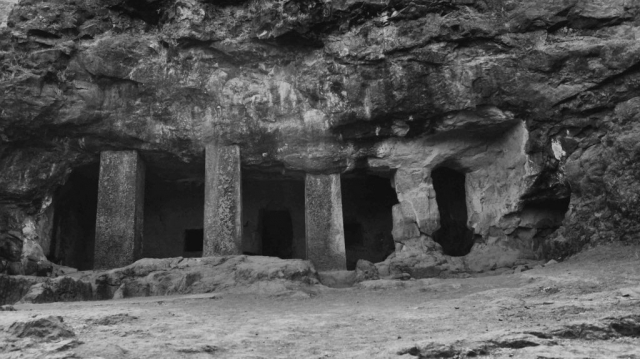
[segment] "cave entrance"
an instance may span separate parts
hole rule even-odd
[[[261,251],[262,255],[278,257],[282,259],[291,259],[293,254],[293,227],[290,212],[287,210],[261,210],[260,220],[262,229],[261,233],[262,245]]]
[[[434,240],[439,243],[442,247],[444,254],[452,256],[463,256],[469,253],[474,243],[474,232],[467,227],[468,212],[467,212],[465,182],[465,174],[456,170],[446,167],[440,167],[433,170],[431,175],[436,196],[436,201],[438,206],[440,217],[440,227],[434,234]]]
[[[71,173],[65,184],[56,191],[53,198],[54,212],[52,238],[49,248],[43,248],[49,260],[55,263],[83,270],[88,270],[93,268],[97,206],[99,175],[100,168],[99,163],[93,163],[75,168]]]
[[[204,233],[202,228],[197,229],[189,229],[185,230],[184,241],[184,246],[183,257],[202,257],[204,238]]]
[[[145,157],[146,168],[142,258],[202,257],[203,245],[204,210],[204,163],[197,160],[191,163],[186,163],[173,158],[156,156],[148,153]]]
[[[392,215],[392,206],[398,203],[396,192],[392,186],[391,180],[393,173],[389,171],[372,173],[364,170],[358,170],[341,176],[341,185],[346,256],[347,260],[347,270],[354,270],[358,259],[364,259],[374,263],[382,261],[394,251],[394,243],[392,235],[393,222]]]
[[[270,256],[286,259],[306,259],[305,224],[305,198],[304,175],[296,173],[287,174],[279,173],[243,170],[242,177],[242,218],[243,225],[242,236],[242,250],[243,254]]]

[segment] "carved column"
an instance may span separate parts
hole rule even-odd
[[[305,210],[307,257],[314,265],[318,271],[337,270],[346,270],[346,258],[342,206],[340,174],[322,175],[307,174],[305,182]]]
[[[136,151],[103,151],[100,156],[100,168],[94,258],[94,268],[101,269],[122,267],[132,263],[141,256],[142,247],[145,173],[144,163]]]
[[[211,142],[206,148],[205,202],[204,215],[204,235],[203,256],[240,254],[241,250],[242,230],[241,216],[242,212],[240,151],[237,145],[223,146]]]

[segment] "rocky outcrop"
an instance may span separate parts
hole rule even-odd
[[[99,300],[138,297],[219,292],[248,293],[267,295],[284,295],[300,292],[319,283],[316,271],[310,262],[301,260],[282,260],[277,258],[257,256],[227,256],[223,257],[143,259],[125,267],[106,271],[91,271],[71,273],[57,278],[44,278],[0,275],[0,285],[3,289],[0,304],[12,304],[19,301],[29,303],[45,303],[65,301]]]
[[[620,239],[631,242],[639,233],[637,151],[640,61],[640,4],[628,1],[572,0],[362,1],[198,1],[24,1],[14,6],[0,35],[0,199],[0,235],[11,233],[27,247],[32,240],[46,249],[51,243],[51,196],[77,166],[96,161],[99,151],[107,149],[136,149],[150,166],[168,177],[193,172],[203,163],[203,148],[213,138],[240,146],[243,168],[331,173],[362,169],[392,171],[399,203],[394,209],[394,239],[400,248],[425,236],[433,238],[441,223],[431,172],[439,167],[449,167],[465,175],[467,222],[475,243],[468,256],[502,254],[495,262],[513,263],[516,259],[567,256],[588,244]],[[430,259],[417,259],[425,269]]]

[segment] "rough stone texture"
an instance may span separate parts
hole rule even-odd
[[[168,171],[204,164],[203,150],[212,137],[241,148],[241,165],[266,171],[299,171],[324,175],[361,167],[395,169],[395,188],[400,202],[394,210],[394,240],[400,244],[438,230],[439,216],[429,172],[439,165],[457,166],[467,174],[468,226],[475,231],[477,244],[490,252],[491,248],[523,258],[563,257],[593,243],[616,240],[635,242],[640,234],[638,150],[640,99],[640,4],[636,1],[569,0],[362,1],[244,1],[240,2],[123,0],[112,6],[98,0],[25,1],[14,6],[5,28],[0,28],[0,165],[0,232],[15,231],[23,242],[25,220],[44,224],[48,221],[42,211],[51,195],[68,178],[70,170],[95,160],[101,150],[138,150],[159,168]],[[525,207],[541,205],[550,220],[558,217],[555,206],[543,207],[551,201],[571,198],[562,229],[531,227],[520,220]],[[43,230],[35,240],[46,249],[48,238]]]
[[[126,267],[103,271],[89,271],[72,273],[56,278],[46,278],[0,275],[0,305],[18,303],[41,303],[113,299],[121,298],[220,292],[278,295],[288,294],[307,289],[319,283],[317,273],[313,265],[307,260],[283,260],[271,257],[239,255],[235,256],[188,258],[142,259]]]
[[[333,288],[345,288],[352,287],[357,281],[357,275],[356,271],[338,270],[333,271],[329,271],[319,272],[318,276],[320,283],[326,286]]]
[[[131,263],[140,256],[142,248],[145,169],[142,160],[136,151],[106,151],[101,153],[101,160],[96,227],[94,267],[98,269],[122,267]]]
[[[58,316],[49,316],[25,322],[17,322],[13,324],[8,328],[8,332],[18,338],[32,337],[48,341],[53,341],[75,336],[75,334],[69,326],[65,324],[63,318]]]
[[[356,267],[356,281],[361,282],[367,280],[376,280],[380,278],[379,272],[377,267],[372,263],[368,261],[364,260],[358,260]]]
[[[142,259],[129,266],[105,272],[83,274],[79,272],[76,278],[93,284],[96,299],[105,299],[150,296],[191,293],[207,293],[217,291],[228,291],[240,293],[249,292],[268,294],[276,294],[298,289],[318,283],[315,269],[308,261],[298,260],[281,260],[276,258],[257,256],[224,256],[220,257],[150,259]]]
[[[63,302],[76,301],[93,300],[95,297],[92,288],[92,284],[71,278],[65,277],[57,277],[59,278],[48,279],[33,285],[29,288],[28,292],[21,297],[20,301],[30,303],[40,303]]]
[[[234,145],[222,146],[216,143],[212,143],[206,146],[206,169],[204,223],[204,239],[203,256],[240,254],[242,246],[242,204],[240,160],[240,148]]]
[[[16,303],[24,296],[28,293],[29,289],[35,284],[44,279],[25,276],[11,276],[0,274],[0,291],[0,305]]]
[[[340,178],[340,174],[320,175],[307,174],[305,181],[305,211],[307,259],[311,261],[319,271],[338,270],[346,270],[346,259]]]

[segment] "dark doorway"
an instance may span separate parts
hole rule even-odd
[[[392,235],[393,222],[392,217],[392,207],[398,203],[396,193],[391,184],[392,172],[373,174],[363,169],[341,175],[341,184],[345,246],[347,261],[347,269],[351,270],[355,269],[357,261],[361,259],[376,263],[382,261],[394,251],[394,243]]]
[[[242,216],[243,220],[242,241],[242,250],[244,254],[280,257],[284,259],[306,259],[305,224],[305,190],[304,177],[297,173],[275,173],[243,169]]]
[[[201,257],[203,250],[203,229],[202,228],[198,229],[189,229],[185,230],[184,243],[184,250],[183,257]]]
[[[143,257],[148,258],[193,257],[201,257],[203,248],[204,189],[204,183],[201,177],[189,178],[169,178],[162,170],[155,167],[147,166],[144,215]]]
[[[95,240],[95,232],[99,175],[99,163],[94,163],[75,168],[71,173],[65,184],[57,190],[54,196],[54,219],[52,240],[49,252],[47,256],[49,260],[55,263],[83,270],[93,269],[93,264]]]
[[[440,217],[440,228],[434,234],[434,240],[442,246],[444,254],[452,256],[463,256],[469,253],[474,243],[474,237],[473,232],[467,226],[467,213],[465,183],[465,174],[450,168],[444,167],[440,167],[433,170],[431,175],[436,196]]]
[[[261,214],[262,236],[261,234],[262,244],[262,255],[278,257],[282,259],[291,259],[293,256],[293,228],[291,216],[289,210],[262,210]]]
[[[345,219],[344,222],[345,242],[345,246],[348,247],[359,246],[364,245],[364,240],[362,232],[362,225],[354,218]]]

